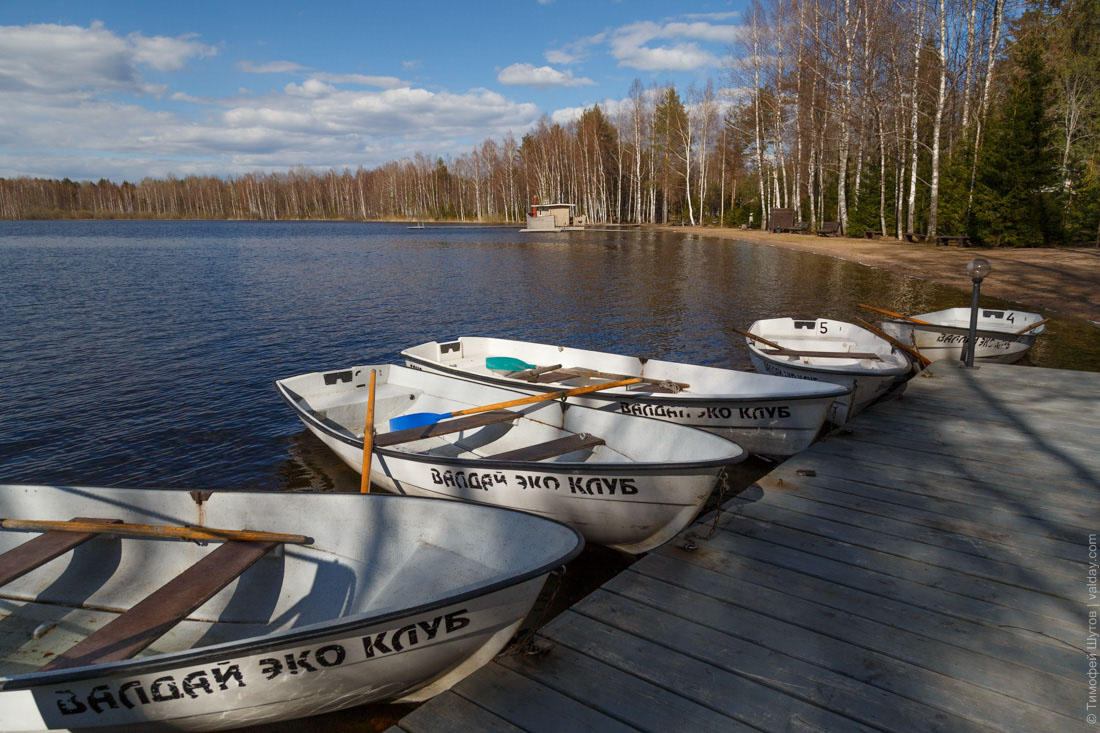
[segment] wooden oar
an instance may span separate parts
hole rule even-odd
[[[924,325],[935,325],[930,322],[908,316],[883,309],[861,303],[859,306],[863,308],[899,319],[905,320]]]
[[[571,367],[561,371],[568,372],[578,375],[592,378],[611,379],[626,379],[631,377],[629,375],[604,372],[583,367]],[[682,390],[690,388],[691,384],[664,379],[651,379],[642,377],[642,382],[648,384],[661,384],[674,385]]]
[[[1044,318],[1044,319],[1023,328],[1015,332],[1017,335],[1026,333],[1038,327],[1047,323],[1050,319]]]
[[[391,432],[429,425],[448,418],[484,412],[493,410],[558,399],[642,382],[641,377],[622,380],[576,388],[564,391],[541,394],[484,406],[463,409],[447,413],[436,413],[426,412],[401,415],[390,419],[389,424]]]
[[[746,331],[731,326],[730,328],[736,333],[745,337],[763,344],[771,348],[779,350],[783,350],[785,348],[776,343]]]
[[[172,539],[209,541],[233,540],[255,542],[276,542],[292,544],[307,544],[313,542],[309,537],[302,535],[274,533],[261,531],[220,529],[200,527],[172,526],[120,523],[106,524],[102,522],[6,519],[1,519],[0,528],[13,530],[86,532],[137,537],[148,537]]]
[[[528,381],[534,381],[541,375],[561,368],[563,364],[559,364],[536,367],[536,368],[511,373],[505,376],[510,378],[521,379]]]
[[[362,466],[361,493],[369,493],[370,479],[370,471],[372,459],[374,430],[375,384],[376,371],[372,369],[370,373],[367,408],[364,433],[364,446]]]
[[[886,333],[877,327],[858,317],[854,318],[859,325],[878,336],[886,340],[894,346],[901,349],[920,361],[922,365],[926,367],[932,363],[932,362],[921,354],[915,347],[911,347]]]

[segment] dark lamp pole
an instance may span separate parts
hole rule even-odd
[[[973,283],[971,309],[968,339],[965,350],[965,367],[973,367],[974,356],[976,349],[976,335],[981,281],[991,273],[991,264],[985,258],[975,258],[969,262],[966,268],[967,275],[971,278]]]

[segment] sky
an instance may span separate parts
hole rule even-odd
[[[692,84],[701,90],[710,78],[719,90],[730,86],[730,64],[739,35],[744,0],[521,0],[350,2],[259,0],[122,1],[0,0],[0,176],[125,181],[195,175],[233,176],[256,171],[286,171],[301,165],[315,170],[371,168],[416,155],[459,156],[488,138],[521,137],[544,115],[562,123],[596,103],[612,114],[637,78],[644,86],[672,82],[685,98]]]

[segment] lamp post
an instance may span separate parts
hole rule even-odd
[[[974,356],[976,349],[976,339],[977,321],[981,281],[991,273],[991,264],[985,258],[975,258],[969,262],[966,268],[966,273],[972,279],[973,285],[970,319],[968,339],[965,350],[965,367],[973,367]]]

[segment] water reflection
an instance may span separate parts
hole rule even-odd
[[[319,223],[143,222],[7,222],[0,224],[0,391],[15,408],[0,412],[0,478],[21,481],[223,488],[302,489],[340,485],[347,477],[302,449],[304,431],[271,389],[272,380],[298,372],[396,360],[400,349],[426,340],[484,334],[749,369],[747,350],[730,328],[771,316],[871,318],[857,303],[866,302],[906,314],[967,304],[965,292],[832,258],[757,244],[643,231],[527,235],[510,228],[408,230],[402,225]],[[1059,368],[1098,369],[1100,349],[1094,326],[1055,315],[1029,357],[1029,363]],[[1012,307],[987,298],[985,305]]]

